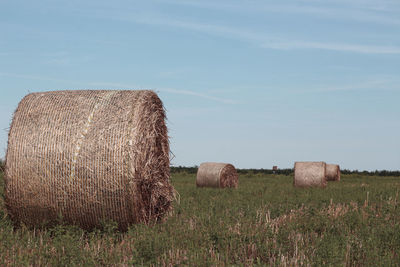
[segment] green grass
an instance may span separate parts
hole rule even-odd
[[[48,229],[29,230],[23,227],[14,230],[12,223],[6,215],[3,198],[3,181],[1,172],[0,181],[0,266],[7,265],[27,266],[32,265],[79,266],[118,265],[195,265],[199,266],[210,265],[216,266],[231,265],[320,265],[324,264],[360,266],[377,265],[400,265],[400,212],[399,205],[400,177],[381,177],[354,175],[342,175],[342,182],[330,182],[327,188],[302,189],[294,188],[292,184],[293,177],[281,175],[240,175],[239,189],[199,189],[195,187],[195,175],[180,173],[173,175],[172,180],[175,187],[180,194],[180,204],[176,203],[174,214],[165,223],[150,227],[139,225],[132,226],[127,233],[116,232],[114,224],[107,224],[105,229],[86,232],[74,226],[59,226]]]

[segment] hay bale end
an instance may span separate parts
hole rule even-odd
[[[327,185],[326,172],[326,162],[295,162],[294,169],[294,187],[324,187]]]
[[[326,164],[326,172],[327,180],[330,181],[340,181],[340,166],[335,164]]]
[[[16,222],[32,226],[43,224],[53,224],[59,222],[75,224],[87,229],[100,226],[103,221],[111,220],[117,222],[120,229],[126,229],[130,224],[137,223],[151,224],[163,220],[171,210],[174,194],[169,172],[169,144],[163,104],[155,92],[144,90],[133,91],[129,90],[78,90],[76,91],[55,91],[29,94],[22,99],[14,115],[9,133],[5,170],[5,200],[9,215]]]

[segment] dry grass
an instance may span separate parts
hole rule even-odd
[[[171,179],[181,195],[181,204],[176,206],[174,214],[167,222],[150,227],[139,224],[131,225],[126,233],[115,231],[115,225],[106,225],[104,230],[85,231],[75,226],[56,226],[52,228],[28,230],[24,227],[14,229],[0,201],[0,266],[152,266],[335,266],[400,266],[400,240],[399,177],[360,177],[356,175],[343,175],[341,183],[333,183],[323,191],[318,188],[293,188],[293,176],[271,175],[241,177],[241,187],[237,189],[215,190],[211,188],[197,189],[193,182],[195,175],[177,174]],[[0,195],[2,195],[1,176],[0,174]],[[363,182],[369,187],[360,187]]]

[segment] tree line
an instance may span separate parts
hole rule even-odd
[[[237,169],[237,173],[245,175],[260,174],[267,174],[288,175],[292,175],[295,169],[291,168],[287,168],[285,169],[280,169],[276,170],[268,169]],[[400,176],[400,170],[398,171],[379,170],[371,171],[364,171],[343,169],[340,174],[355,174],[371,176]],[[171,166],[171,173],[181,173],[183,172],[189,174],[196,174],[197,172],[198,166],[187,167],[185,166]]]
[[[293,168],[287,168],[285,169],[280,169],[276,170],[268,169],[237,169],[237,172],[244,175],[263,174],[291,175],[293,174]],[[345,169],[341,170],[341,174],[355,174],[367,176],[400,176],[400,170],[398,171],[379,170],[371,171],[367,171],[351,170]],[[186,167],[188,166],[171,166],[170,170],[172,174],[173,173],[179,173],[196,174],[199,166]],[[4,160],[0,159],[0,171],[4,171],[5,164]]]

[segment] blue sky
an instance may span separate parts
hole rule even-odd
[[[174,165],[194,166],[206,161],[229,162],[240,168],[271,168],[273,164],[283,168],[292,167],[295,161],[317,160],[340,164],[341,168],[365,170],[385,169],[400,170],[400,0],[324,0],[292,1],[182,0],[116,1],[93,0],[81,1],[16,1],[0,1],[0,158],[5,156],[8,128],[14,111],[21,98],[29,92],[68,89],[152,89],[158,92],[167,110]]]

